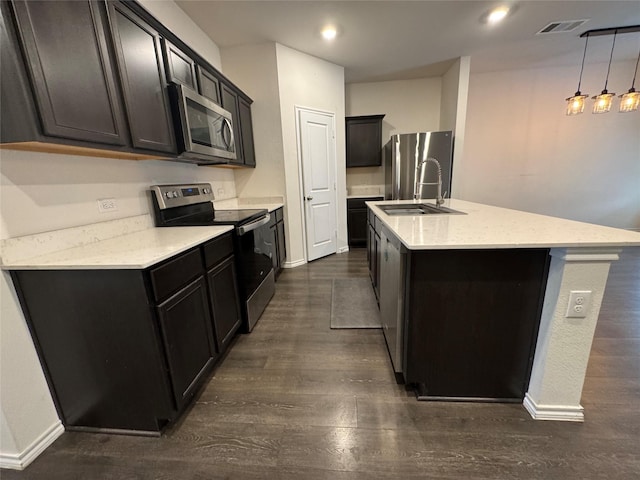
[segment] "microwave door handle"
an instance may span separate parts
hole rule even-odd
[[[224,141],[225,141],[227,149],[230,150],[233,145],[234,147],[234,142],[235,142],[233,130],[231,124],[227,118],[223,118],[223,122],[222,135]],[[225,126],[226,126],[228,130],[230,135],[230,140],[229,138],[228,142],[225,134]]]

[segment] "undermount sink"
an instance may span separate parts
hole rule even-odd
[[[409,216],[425,215],[436,214],[460,214],[465,215],[466,213],[458,211],[441,206],[437,206],[434,204],[421,203],[417,204],[404,204],[382,205],[377,206],[388,215],[393,216],[400,216],[398,215]]]

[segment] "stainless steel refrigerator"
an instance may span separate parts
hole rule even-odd
[[[440,131],[393,135],[383,150],[385,174],[385,200],[406,199],[413,199],[416,180],[416,167],[428,158],[435,159],[440,163],[442,179],[442,193],[444,197],[450,197],[451,184],[453,136],[451,131]],[[424,168],[422,182],[427,183],[437,183],[437,165],[433,162],[426,162]],[[422,185],[421,198],[426,199],[434,199],[437,195],[437,185]]]

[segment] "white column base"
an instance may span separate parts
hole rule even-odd
[[[65,432],[64,428],[60,420],[52,425],[35,440],[22,452],[15,454],[0,453],[0,468],[4,468],[18,470],[23,470],[32,462],[48,447],[59,437]]]
[[[525,396],[523,403],[524,408],[529,412],[533,419],[538,420],[568,421],[575,422],[584,422],[584,410],[582,406],[547,405],[537,405],[527,392]]]

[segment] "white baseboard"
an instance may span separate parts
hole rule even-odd
[[[49,446],[59,437],[65,432],[64,427],[59,419],[57,422],[52,425],[35,440],[24,450],[21,453],[13,454],[4,453],[0,452],[0,468],[4,468],[18,470],[23,470],[33,461]]]
[[[525,408],[535,420],[569,421],[576,422],[584,422],[584,409],[581,405],[575,406],[551,405],[539,405],[534,402],[527,392],[524,399],[523,404]]]
[[[302,259],[294,261],[286,261],[283,266],[283,268],[294,268],[303,265],[307,263],[306,260]]]
[[[349,247],[348,245],[340,248],[337,253],[342,254],[340,253],[345,253],[349,251]]]

